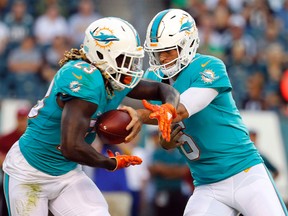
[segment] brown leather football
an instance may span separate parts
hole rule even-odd
[[[111,110],[104,113],[98,118],[95,126],[96,132],[99,137],[104,144],[119,144],[124,142],[125,141],[125,137],[130,134],[131,130],[126,130],[127,125],[131,122],[131,117],[128,112],[121,110]]]

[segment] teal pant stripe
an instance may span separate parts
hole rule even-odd
[[[286,206],[279,192],[276,187],[275,183],[272,176],[271,176],[270,172],[266,166],[264,165],[266,169],[266,171],[268,174],[272,184],[273,184],[274,189],[276,193],[281,204],[283,210],[285,214],[286,215],[288,216],[288,214]]]
[[[4,174],[4,185],[3,183],[4,187],[4,191],[6,203],[7,204],[8,214],[11,215],[10,207],[9,196],[9,174],[8,176],[5,172]]]

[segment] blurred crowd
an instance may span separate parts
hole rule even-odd
[[[225,62],[233,87],[234,97],[239,108],[249,110],[272,110],[288,115],[287,102],[287,81],[283,77],[288,74],[288,0],[163,0],[163,8],[175,7],[189,11],[196,21],[200,37],[200,47],[198,52],[217,56]],[[67,5],[64,0],[16,0],[12,1],[0,0],[0,99],[7,98],[14,98],[27,99],[33,102],[43,96],[51,80],[59,67],[58,62],[62,57],[63,53],[73,47],[79,47],[84,37],[84,29],[93,21],[101,17],[101,12],[96,12],[97,1],[90,0],[70,1]]]

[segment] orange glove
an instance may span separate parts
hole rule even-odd
[[[175,117],[176,119],[177,113],[176,108],[172,105],[168,103],[162,104],[161,106],[157,105],[154,105],[150,103],[145,100],[142,100],[143,104],[145,108],[151,110],[152,112],[149,116],[149,118],[158,120],[159,129],[161,132],[164,139],[169,142],[170,141],[171,125],[172,122]]]
[[[117,151],[115,155],[114,154],[111,150],[107,150],[108,155],[110,158],[114,158],[116,161],[116,166],[114,170],[111,171],[114,171],[122,168],[129,167],[131,165],[138,165],[142,163],[142,159],[140,157],[136,156],[124,155],[120,155],[119,151],[118,153]]]

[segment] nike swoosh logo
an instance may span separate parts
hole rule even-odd
[[[208,60],[206,63],[202,64],[201,63],[201,67],[203,67],[207,66],[207,64],[212,60]]]
[[[77,78],[79,80],[83,79],[82,78],[82,75],[77,75],[73,72],[72,71],[73,76]]]
[[[250,168],[251,170],[251,167],[244,170],[244,172],[247,172],[245,173],[249,172]]]

